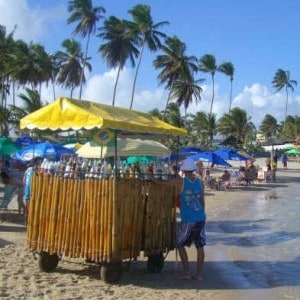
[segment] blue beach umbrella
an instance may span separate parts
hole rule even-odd
[[[15,141],[15,144],[20,148],[24,148],[35,143],[37,143],[37,141],[32,138],[28,136],[22,136],[18,137]]]
[[[221,148],[217,150],[214,151],[214,153],[218,155],[222,158],[227,161],[227,160],[244,161],[248,160],[248,158],[238,153],[238,151],[230,148],[224,147],[226,148]]]
[[[45,143],[39,143],[30,145],[26,147],[15,152],[12,157],[13,159],[22,161],[24,162],[32,160],[32,159],[37,157],[46,158],[53,160],[58,160],[60,159],[62,155],[70,154],[71,155],[76,153],[73,149],[69,149],[62,146],[63,145],[47,142],[43,142]]]
[[[223,166],[231,167],[231,165],[218,155],[212,151],[205,151],[189,156],[188,157],[196,161],[197,160],[204,162],[208,162],[216,165]]]
[[[188,148],[184,148],[179,151],[178,154],[181,155],[187,156],[195,154],[202,152],[203,151],[199,148],[195,147],[186,147]]]

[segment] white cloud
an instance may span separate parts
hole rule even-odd
[[[98,74],[91,77],[88,81],[84,90],[83,97],[84,99],[101,103],[111,105],[113,97],[113,91],[117,74],[117,70],[116,69],[103,73],[105,74]],[[136,90],[133,102],[133,109],[142,111],[147,112],[152,109],[156,108],[163,109],[165,104],[166,98],[162,89],[156,89],[152,91],[148,90],[144,90],[140,91]],[[116,92],[115,106],[129,108],[131,100],[131,95],[133,80],[130,70],[124,68],[120,73],[119,79]]]
[[[51,23],[57,20],[65,18],[66,9],[65,5],[57,6],[51,9],[47,10],[41,10],[39,7],[35,8],[29,7],[26,0],[15,0],[11,1],[5,0],[0,0],[0,7],[1,17],[0,24],[5,26],[8,33],[12,32],[16,25],[16,29],[14,35],[14,39],[21,39],[27,42],[32,41],[36,42],[45,34],[51,25]]]

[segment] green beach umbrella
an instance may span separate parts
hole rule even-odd
[[[150,163],[152,161],[156,161],[157,159],[156,157],[148,156],[131,156],[127,157],[127,158],[123,160],[123,164],[130,163],[128,164],[138,163],[136,162],[146,163]]]
[[[15,143],[8,138],[6,137],[0,137],[0,155],[5,156],[9,156],[11,154],[15,153],[19,148]]]
[[[299,155],[300,154],[300,150],[296,149],[297,148],[293,148],[289,150],[284,153],[294,155]]]

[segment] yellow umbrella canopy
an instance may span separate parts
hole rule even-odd
[[[156,141],[151,140],[131,139],[117,139],[117,152],[119,156],[132,156],[130,155],[154,156],[169,155],[171,152],[166,146]],[[90,141],[82,146],[81,148],[76,151],[77,155],[84,158],[99,158],[110,157],[115,155],[115,146],[102,146],[98,144],[98,143],[94,141]]]
[[[175,135],[179,136],[188,134],[185,129],[176,127],[160,120],[152,115],[145,113],[127,109],[88,101],[72,99],[64,97],[60,98],[38,110],[26,116],[20,120],[20,128],[34,129],[47,130],[45,129],[56,130],[72,130],[104,128],[115,129],[123,131],[142,133],[156,134]]]

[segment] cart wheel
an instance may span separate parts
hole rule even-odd
[[[164,265],[164,258],[162,253],[159,254],[153,255],[152,255],[148,257],[147,266],[148,270],[152,273],[159,273],[162,269]]]
[[[101,279],[106,283],[114,283],[118,281],[121,277],[122,273],[122,262],[120,262],[118,263],[102,265],[101,264],[100,273]]]
[[[43,251],[39,253],[38,258],[38,265],[41,271],[48,272],[55,270],[58,265],[59,260],[59,256],[57,254],[53,254],[51,255],[48,253]]]

